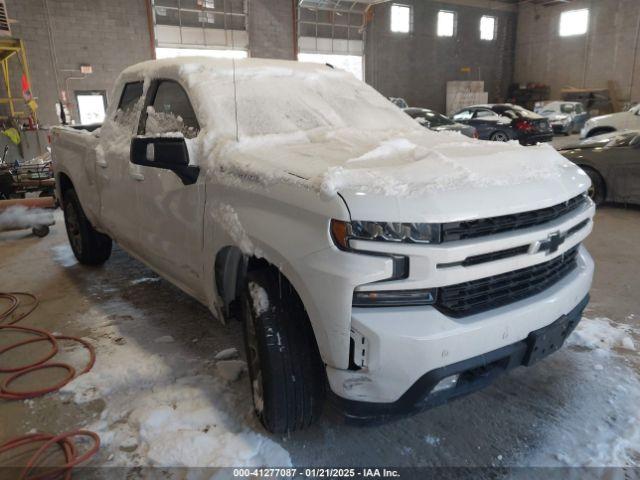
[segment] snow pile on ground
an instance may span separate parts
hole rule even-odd
[[[69,244],[65,243],[60,245],[57,245],[51,248],[52,256],[57,263],[64,267],[70,267],[74,265],[79,264]]]
[[[614,348],[622,348],[628,350],[636,350],[635,344],[631,335],[633,329],[628,326],[616,326],[608,318],[595,318],[593,319],[583,318],[572,335],[568,339],[567,344],[592,349],[599,349],[610,350]]]
[[[196,358],[178,341],[171,341],[140,312],[132,308],[127,320],[120,324],[110,316],[103,317],[104,321],[93,319],[90,341],[96,346],[97,360],[92,371],[79,377],[62,389],[61,393],[70,397],[79,404],[102,399],[106,405],[97,422],[84,426],[100,435],[106,466],[178,466],[201,467],[247,466],[290,466],[291,462],[288,452],[261,432],[253,415],[250,396],[238,397],[245,391],[232,384],[240,377],[245,380],[246,362],[231,359],[238,354],[234,348],[223,349],[211,360]],[[123,308],[119,303],[118,310],[122,316]],[[100,312],[90,311],[92,317]]]
[[[150,354],[134,342],[128,342],[123,345],[99,342],[95,365],[91,371],[79,377],[61,389],[61,393],[72,395],[76,403],[84,403],[107,397],[112,394],[122,394],[130,390],[134,391],[149,388],[159,382],[167,379],[172,371],[159,354]],[[90,337],[84,340],[95,343]]]
[[[626,325],[615,325],[610,320],[602,318],[591,319],[583,318],[567,341],[568,348],[562,349],[563,364],[572,368],[565,372],[572,376],[566,379],[566,384],[570,386],[565,398],[554,410],[550,429],[541,433],[539,450],[535,451],[526,459],[516,463],[534,466],[640,466],[640,379],[637,372],[640,368],[640,361],[631,336],[639,333],[633,327]]]
[[[138,395],[129,408],[115,409],[110,405],[103,413],[97,425],[104,444],[124,450],[135,448],[142,459],[153,465],[167,467],[173,466],[206,467],[279,465],[290,465],[291,461],[286,451],[263,435],[244,426],[212,402],[222,398],[227,402],[231,401],[213,376],[194,376],[177,379],[175,384],[158,386],[151,392]]]
[[[232,347],[218,352],[214,357],[215,360],[227,360],[235,358],[239,355],[237,349]]]
[[[54,223],[53,210],[49,210],[37,208],[28,208],[21,205],[17,205],[8,208],[0,212],[0,231],[31,228],[37,226],[46,225],[50,225]]]

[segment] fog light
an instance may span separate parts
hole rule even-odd
[[[413,306],[430,305],[436,302],[436,289],[424,289],[422,290],[399,290],[377,291],[356,291],[353,295],[353,307],[379,307],[402,306]]]
[[[431,393],[435,393],[453,388],[456,386],[459,376],[458,374],[443,378],[432,390]]]

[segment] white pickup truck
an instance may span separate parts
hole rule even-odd
[[[595,207],[587,195],[590,177],[547,145],[525,148],[515,143],[482,142],[453,133],[427,131],[365,83],[328,66],[278,61],[185,58],[141,63],[126,69],[118,79],[105,123],[94,131],[61,127],[53,132],[53,155],[57,186],[71,246],[80,263],[95,265],[107,261],[113,241],[205,305],[223,322],[235,317],[244,322],[247,357],[255,410],[268,431],[294,431],[312,423],[328,396],[351,420],[388,417],[437,405],[488,384],[496,376],[518,365],[528,366],[558,349],[582,316],[592,279],[594,262],[581,244],[591,230]]]

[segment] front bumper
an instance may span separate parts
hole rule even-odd
[[[524,340],[533,332],[547,326],[559,318],[572,312],[589,293],[594,269],[593,261],[584,247],[580,247],[576,267],[571,273],[545,291],[527,298],[492,310],[461,318],[450,318],[432,307],[402,307],[371,309],[353,308],[351,330],[365,340],[364,349],[365,367],[360,370],[338,369],[327,366],[327,374],[332,391],[344,400],[371,403],[394,403],[404,396],[425,374],[486,354]]]
[[[589,300],[588,295],[567,314],[562,316],[549,325],[531,332],[525,339],[486,353],[430,371],[418,379],[398,400],[388,403],[378,403],[349,400],[338,397],[334,399],[338,407],[347,418],[354,420],[384,419],[393,416],[411,413],[442,404],[448,401],[473,392],[487,386],[498,376],[518,366],[530,366],[559,349],[581,319],[582,313]],[[437,385],[454,376],[458,379],[447,388],[431,393]]]

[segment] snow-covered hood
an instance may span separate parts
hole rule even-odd
[[[472,140],[458,133],[434,132],[420,129],[415,131],[376,133],[345,129],[311,134],[300,133],[269,138],[263,137],[245,140],[227,149],[223,156],[224,171],[228,173],[235,170],[259,179],[264,184],[280,181],[294,182],[317,191],[320,201],[327,201],[339,194],[346,202],[353,220],[442,222],[487,217],[537,209],[560,203],[586,190],[589,184],[587,174],[546,145],[523,147],[516,142],[503,143]]]

